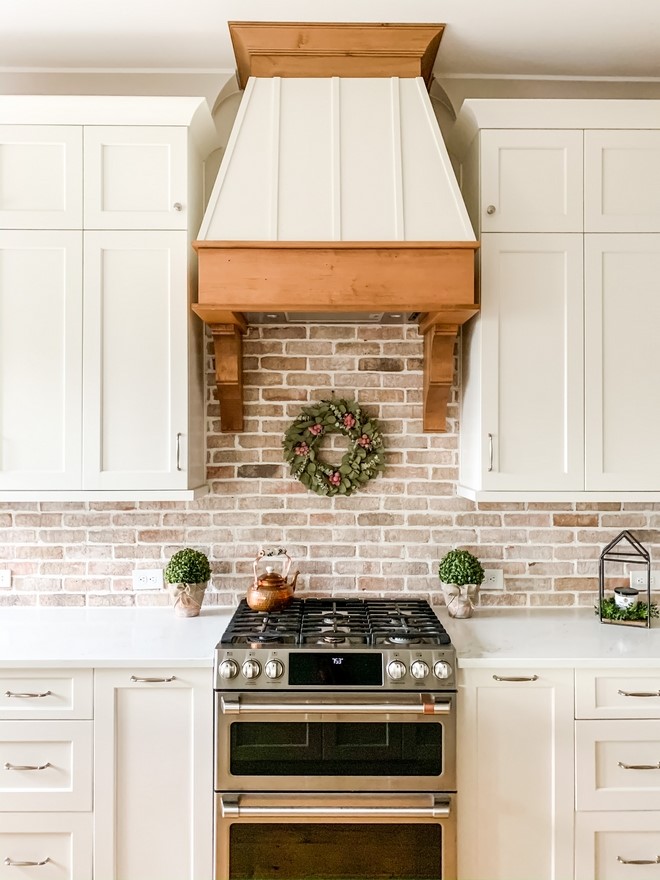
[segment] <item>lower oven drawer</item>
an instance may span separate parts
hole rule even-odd
[[[216,729],[215,791],[408,791],[423,792],[456,791],[455,762],[455,693],[432,694],[404,693],[389,696],[350,693],[318,696],[292,693],[275,695],[250,693],[237,695],[216,695],[215,717]]]
[[[456,855],[455,794],[319,794],[230,793],[216,796],[216,861],[215,880],[246,880],[257,877],[261,880],[321,880],[330,876],[337,880],[368,880],[385,877],[406,880],[456,880]]]

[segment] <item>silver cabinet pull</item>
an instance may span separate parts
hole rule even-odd
[[[222,696],[221,701],[222,714],[261,714],[266,713],[300,715],[325,713],[350,715],[363,714],[405,714],[410,715],[449,714],[451,710],[451,702],[447,701],[428,702],[419,702],[404,704],[370,703],[342,704],[315,702],[292,704],[268,702],[253,704],[242,704],[239,698],[233,698]]]
[[[183,209],[183,204],[179,202],[175,202],[173,205],[174,210],[180,213]]]
[[[4,769],[9,770],[15,770],[19,771],[28,770],[43,770],[48,768],[52,766],[50,762],[48,762],[42,765],[16,765],[5,761]]]
[[[623,769],[630,770],[660,770],[660,761],[656,764],[627,764],[623,762],[619,761],[618,766]]]
[[[174,681],[176,678],[176,676],[163,677],[137,677],[131,674],[130,681],[134,683],[168,683]]]
[[[493,679],[497,681],[504,682],[532,682],[538,680],[539,676],[535,674],[527,677],[503,676],[493,675]]]
[[[492,205],[488,205],[486,209],[486,213],[489,215],[493,215],[496,211],[496,207],[495,206],[491,204]]]
[[[620,856],[617,856],[617,861],[622,864],[637,865],[660,864],[660,856],[656,856],[656,858],[652,859],[626,859]]]
[[[5,692],[4,696],[8,698],[19,698],[24,699],[41,698],[45,698],[53,693],[49,690],[45,691],[47,692],[33,693],[29,692],[23,693],[7,691]]]
[[[176,435],[176,470],[180,472],[183,470],[180,465],[180,461],[181,443],[182,433],[178,432]]]
[[[285,818],[294,817],[298,818],[309,817],[343,817],[347,816],[364,817],[391,817],[448,818],[450,814],[450,802],[434,801],[431,806],[390,805],[376,806],[337,805],[305,806],[289,805],[285,803],[281,806],[267,805],[252,805],[242,806],[239,801],[229,801],[221,798],[222,815],[237,817],[272,817]]]
[[[488,433],[489,461],[488,468],[488,472],[493,472],[493,437],[492,433]]]
[[[15,867],[34,866],[41,866],[46,864],[51,861],[49,857],[43,860],[39,861],[31,861],[15,860],[8,857],[4,859],[4,865],[9,866]]]
[[[621,690],[618,690],[618,694],[622,696],[629,697],[639,697],[643,698],[656,697],[660,697],[660,690],[653,692],[629,692]]]

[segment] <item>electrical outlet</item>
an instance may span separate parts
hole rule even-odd
[[[162,569],[145,570],[134,570],[132,576],[134,590],[155,590],[163,587],[163,573]]]
[[[630,587],[640,590],[647,590],[647,574],[646,570],[641,570],[630,572]],[[651,588],[655,588],[656,582],[655,574],[651,571]]]
[[[502,569],[484,569],[484,579],[479,589],[494,590],[504,590],[503,573]]]
[[[11,589],[11,570],[7,568],[3,569],[0,569],[0,589]]]

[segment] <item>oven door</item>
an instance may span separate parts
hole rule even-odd
[[[216,737],[215,790],[222,792],[251,791],[406,791],[431,792],[456,790],[455,757],[455,694],[400,693],[389,695],[355,693],[313,694],[289,692],[285,694],[216,694]]]
[[[320,880],[330,877],[337,880],[456,880],[455,795],[381,793],[377,794],[240,794],[216,795],[216,880]]]

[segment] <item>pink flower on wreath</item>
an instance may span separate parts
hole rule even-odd
[[[348,430],[354,427],[356,423],[356,419],[352,413],[346,413],[343,417],[343,424]]]
[[[331,485],[336,486],[340,485],[342,479],[341,475],[337,470],[329,477],[329,481]]]
[[[309,446],[305,442],[301,442],[293,449],[296,455],[304,457],[308,455],[309,451]]]
[[[357,441],[360,446],[364,448],[371,448],[371,438],[367,434],[363,434]]]
[[[310,427],[310,433],[314,436],[318,436],[323,433],[324,429],[323,424],[315,424]]]

